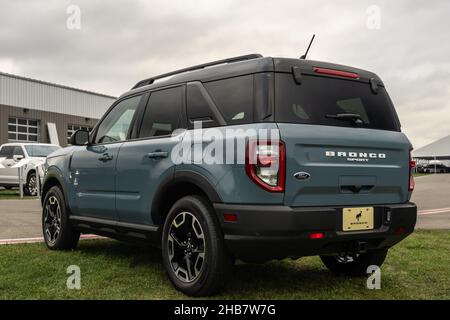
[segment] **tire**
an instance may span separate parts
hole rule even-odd
[[[11,186],[5,186],[3,187],[7,190],[10,190],[14,188]]]
[[[207,200],[199,196],[188,196],[182,198],[175,203],[170,210],[164,224],[162,239],[162,245],[163,263],[171,283],[180,291],[189,296],[209,296],[219,291],[224,285],[232,269],[234,260],[225,248],[222,231],[214,210]]]
[[[29,196],[37,196],[37,180],[36,171],[35,173],[34,171],[29,174],[28,175],[27,179],[26,184],[24,187],[24,193]]]
[[[332,272],[338,275],[357,276],[363,276],[367,275],[367,268],[372,265],[377,265],[375,266],[381,267],[387,255],[388,249],[382,249],[378,250],[374,250],[355,256],[333,255],[335,256],[320,256],[321,259],[325,266]]]
[[[69,214],[62,191],[59,186],[53,186],[46,194],[43,204],[42,219],[42,229],[45,242],[48,248],[52,250],[68,250],[73,249],[77,246],[80,236],[80,232],[76,230],[70,225],[69,218]],[[58,230],[58,225],[59,227],[59,233]]]

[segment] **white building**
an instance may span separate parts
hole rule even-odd
[[[0,72],[0,143],[23,141],[28,142],[56,143],[62,146],[66,146],[69,138],[74,131],[81,128],[91,129],[116,98],[111,96],[37,80]]]

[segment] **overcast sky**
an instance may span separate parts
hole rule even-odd
[[[117,96],[132,87],[137,81],[152,75],[195,64],[242,54],[257,52],[267,56],[298,57],[303,53],[313,32],[317,35],[309,55],[311,59],[329,61],[358,67],[376,72],[383,80],[396,106],[404,130],[416,148],[450,134],[450,0],[344,1],[294,1],[232,0],[216,1],[210,0],[118,1],[76,0],[18,1],[0,0],[0,71],[26,76]],[[80,8],[80,24],[78,28],[74,6]]]

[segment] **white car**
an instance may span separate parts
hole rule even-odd
[[[19,172],[16,165],[21,161],[23,161],[22,181],[24,188],[24,193],[28,195],[37,195],[36,174],[36,166],[39,164],[44,162],[46,157],[53,152],[61,148],[57,145],[36,143],[8,143],[0,146],[0,186],[10,189],[19,186]],[[40,177],[42,173],[38,172]]]

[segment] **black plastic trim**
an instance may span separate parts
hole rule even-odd
[[[190,183],[196,186],[206,194],[211,203],[221,203],[222,201],[221,197],[216,191],[213,186],[206,177],[194,171],[186,170],[178,170],[180,171],[175,171],[174,175],[169,176],[159,184],[158,188],[155,193],[152,203],[151,211],[152,219],[156,224],[161,223],[158,219],[162,213],[161,210],[164,206],[163,200],[171,190],[173,188],[178,184],[183,183]]]
[[[102,235],[123,240],[138,240],[159,245],[159,227],[152,225],[146,225],[130,223],[119,221],[97,218],[74,215],[71,215],[69,218],[73,226],[81,231],[90,232],[100,235]]]
[[[228,249],[238,258],[245,261],[264,261],[289,257],[297,257],[324,254],[335,254],[351,250],[356,242],[361,241],[367,242],[369,249],[389,248],[403,239],[414,231],[417,215],[417,206],[413,203],[378,205],[374,206],[374,230],[346,232],[342,231],[342,207],[295,207],[272,205],[243,205],[214,203],[214,206],[220,221]],[[324,232],[324,239],[309,239],[310,232]],[[224,213],[236,215],[237,220],[233,222],[226,222],[223,217]],[[387,221],[387,211],[392,220]],[[398,229],[402,230],[399,234]]]

